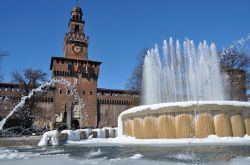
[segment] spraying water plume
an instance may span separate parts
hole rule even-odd
[[[225,94],[222,82],[222,77],[218,60],[216,47],[213,43],[209,46],[206,41],[200,42],[197,48],[193,41],[185,38],[182,48],[178,39],[175,44],[171,37],[168,42],[164,39],[163,46],[163,60],[161,60],[157,44],[154,49],[148,51],[144,61],[143,74],[143,104],[151,104],[165,102],[191,101],[198,100],[225,100]]]
[[[37,92],[41,91],[45,88],[50,86],[54,86],[56,82],[64,85],[69,89],[71,95],[73,95],[75,100],[77,100],[80,107],[82,107],[84,106],[83,101],[79,96],[73,85],[68,81],[64,79],[61,80],[53,79],[51,81],[44,83],[39,86],[35,89],[31,90],[27,96],[23,96],[21,99],[21,100],[9,113],[5,118],[0,121],[0,130],[2,130],[5,123],[9,117],[10,117],[24,105],[26,100],[30,98]],[[87,117],[87,113],[83,114],[85,119]]]

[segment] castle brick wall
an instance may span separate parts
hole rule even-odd
[[[97,111],[98,127],[108,127],[106,126],[112,127],[116,127],[117,125],[117,120],[119,115],[124,111],[132,107],[140,105],[139,104],[139,96],[137,92],[128,91],[124,90],[120,90],[102,89],[97,89]]]

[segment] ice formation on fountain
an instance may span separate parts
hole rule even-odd
[[[2,130],[5,123],[8,118],[13,115],[13,113],[17,111],[24,105],[26,100],[32,97],[36,92],[40,92],[41,91],[47,87],[52,86],[54,86],[55,83],[59,83],[66,86],[69,90],[71,95],[73,95],[75,100],[77,100],[79,105],[82,107],[84,106],[83,101],[80,97],[75,89],[75,87],[68,81],[64,79],[59,80],[57,79],[52,79],[51,81],[47,82],[44,83],[39,86],[36,89],[32,89],[27,96],[23,96],[21,99],[21,100],[9,113],[5,118],[0,121],[0,130]],[[85,118],[87,117],[87,113],[85,112],[83,115],[84,119]]]
[[[38,144],[38,146],[57,145],[62,144],[79,143],[84,142],[82,143],[87,143],[91,141],[96,141],[94,142],[102,141],[106,141],[103,139],[111,139],[116,137],[117,135],[117,129],[115,128],[107,127],[103,127],[105,128],[87,129],[67,130],[63,130],[60,132],[57,131],[57,130],[45,132],[42,138]]]
[[[225,100],[225,94],[220,71],[217,55],[216,46],[212,43],[209,47],[206,41],[199,43],[198,49],[192,40],[186,39],[183,44],[183,49],[181,46],[179,41],[177,40],[175,46],[173,40],[171,37],[168,42],[164,39],[163,46],[163,60],[161,61],[160,53],[159,52],[157,44],[154,49],[148,50],[147,54],[144,61],[143,72],[143,104],[150,104],[166,102],[191,101],[198,100]]]
[[[57,145],[59,144],[58,135],[58,131],[56,130],[52,130],[54,131],[48,131],[44,133],[42,138],[38,144],[38,146],[48,146],[50,142],[52,146],[53,145]]]

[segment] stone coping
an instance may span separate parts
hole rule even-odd
[[[41,139],[43,137],[41,136],[25,136],[19,137],[21,136],[12,137],[0,136],[0,147],[9,147],[18,146],[37,145]]]
[[[132,108],[124,112],[121,116],[122,120],[131,118],[138,117],[153,115],[161,115],[175,113],[199,113],[203,112],[220,111],[220,112],[237,111],[250,112],[250,103],[246,102],[230,101],[188,101],[186,102],[166,103],[157,104],[134,107],[138,109],[136,109]]]

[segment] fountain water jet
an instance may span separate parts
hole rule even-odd
[[[21,99],[21,100],[9,113],[5,118],[0,121],[0,130],[2,130],[5,123],[8,118],[12,116],[14,112],[18,111],[20,107],[21,108],[24,105],[26,100],[30,98],[37,92],[41,91],[46,87],[48,87],[54,85],[55,83],[59,83],[65,85],[69,90],[71,95],[73,95],[78,102],[78,103],[82,108],[84,105],[82,100],[79,96],[73,85],[68,81],[64,79],[60,80],[56,79],[52,79],[51,81],[47,82],[44,83],[39,86],[35,89],[32,89],[27,96],[23,96]],[[86,119],[87,115],[86,112],[85,112],[84,116]]]
[[[157,44],[154,49],[148,50],[147,54],[145,57],[143,69],[143,104],[152,104],[166,102],[188,101],[203,100],[224,100],[226,99],[219,66],[216,48],[215,44],[208,45],[206,41],[199,44],[198,48],[196,48],[193,41],[188,39],[185,40],[182,48],[180,43],[177,39],[175,46],[173,40],[171,37],[168,43],[165,39],[163,45],[163,59],[162,63],[158,48]]]
[[[175,45],[171,37],[168,42],[164,39],[163,46],[163,61],[161,59],[157,44],[154,49],[148,50],[144,60],[142,88],[143,89],[142,102],[144,106],[135,107],[121,113],[118,119],[118,136],[127,135],[142,139],[173,138],[205,138],[210,135],[215,134],[220,137],[231,136],[237,136],[242,137],[246,134],[250,135],[250,103],[246,102],[229,101],[225,101],[227,98],[222,80],[215,43],[208,46],[206,41],[201,42],[197,48],[192,40],[186,39],[181,47],[181,43],[177,40]],[[134,121],[133,127],[129,127],[128,121]]]

